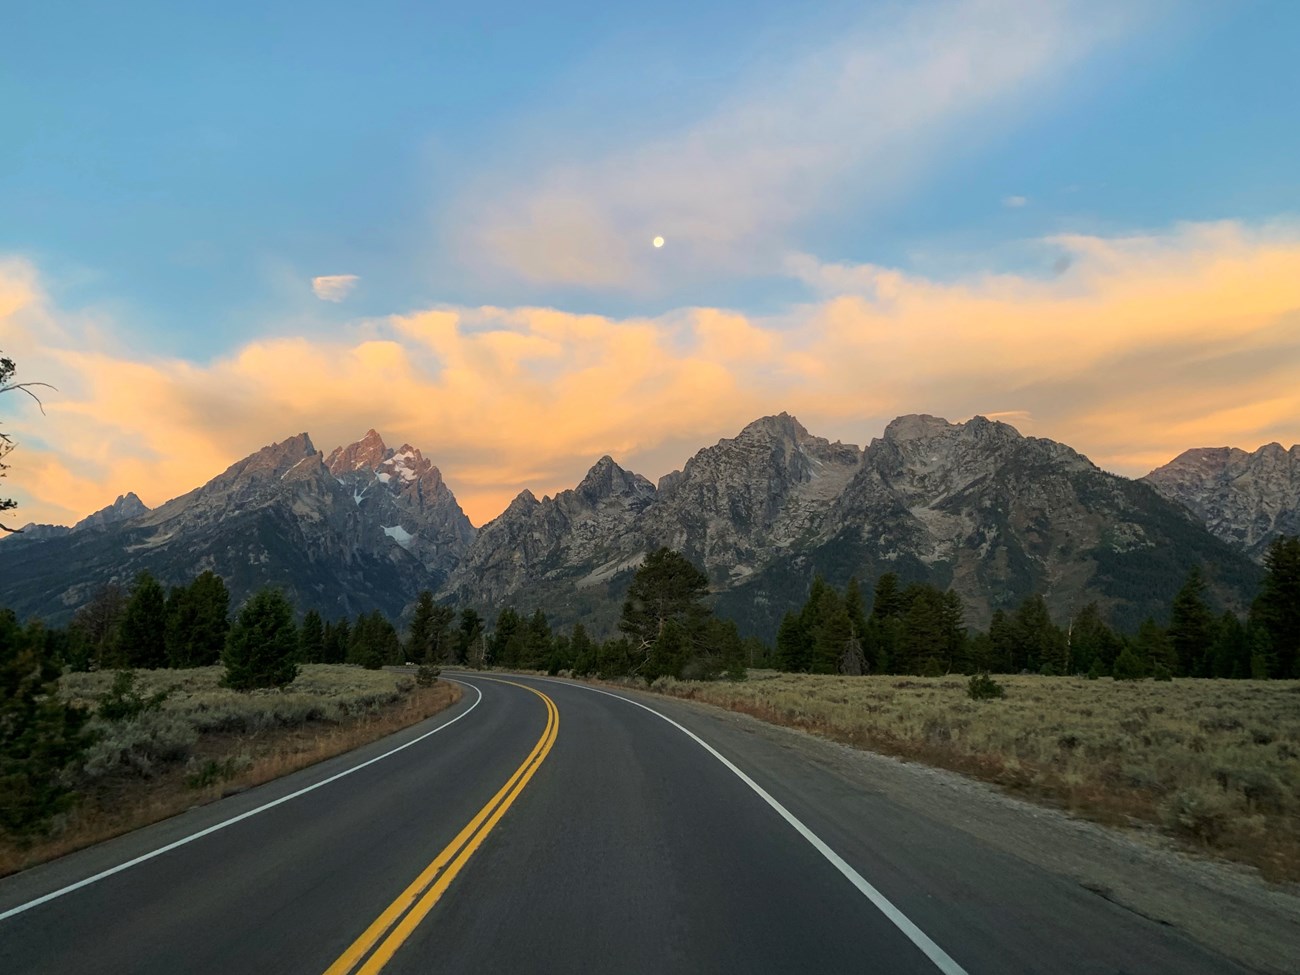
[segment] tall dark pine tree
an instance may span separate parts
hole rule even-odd
[[[52,817],[68,808],[75,799],[66,777],[77,765],[90,740],[83,729],[87,716],[83,710],[68,705],[58,694],[59,667],[30,632],[24,632],[12,611],[0,609],[0,834],[16,837],[46,830]]]
[[[811,643],[809,635],[804,627],[800,614],[789,610],[783,618],[778,631],[776,642],[776,660],[778,668],[787,672],[805,672],[809,669],[811,658]]]
[[[703,572],[678,551],[662,548],[649,554],[637,571],[624,602],[619,628],[630,640],[634,659],[648,660],[655,642],[670,621],[677,621],[689,629],[692,618],[703,612],[701,601],[708,589],[708,581]]]
[[[262,687],[279,687],[291,683],[298,674],[297,655],[299,642],[291,605],[281,592],[264,588],[255,594],[240,611],[230,631],[223,659],[225,666],[224,684],[239,691]]]
[[[304,662],[311,663],[319,663],[324,662],[325,652],[325,639],[323,619],[317,610],[311,609],[305,615],[299,633],[299,659]]]
[[[212,665],[219,661],[229,629],[229,591],[221,577],[208,570],[202,573],[187,587],[176,587],[169,596],[167,608],[166,645],[169,666],[181,668]]]
[[[436,642],[437,636],[434,631],[434,614],[436,608],[431,590],[425,589],[419,595],[409,631],[406,652],[409,660],[421,663],[431,663],[435,662],[437,649]]]
[[[166,637],[167,623],[166,594],[161,584],[148,571],[142,571],[137,577],[124,611],[119,633],[120,653],[126,666],[136,668],[160,668],[168,665]]]
[[[1284,536],[1273,540],[1265,556],[1264,564],[1267,571],[1261,591],[1251,608],[1251,621],[1266,633],[1271,660],[1268,664],[1269,676],[1287,678],[1300,677],[1300,537]]]
[[[1177,672],[1185,676],[1208,676],[1209,656],[1217,631],[1216,621],[1205,601],[1206,586],[1199,567],[1193,567],[1184,584],[1173,600],[1168,635],[1178,666]]]
[[[483,644],[484,620],[475,609],[467,607],[461,610],[456,638],[456,662],[461,664],[482,665],[485,651]]]

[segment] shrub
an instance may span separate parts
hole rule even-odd
[[[974,700],[996,699],[1005,697],[1005,688],[994,680],[986,673],[975,674],[970,678],[967,689],[969,697]]]
[[[1172,681],[1173,677],[1172,673],[1168,667],[1163,664],[1158,664],[1153,668],[1152,677],[1156,681]]]
[[[114,681],[109,690],[98,698],[96,716],[105,722],[117,722],[131,720],[148,711],[159,710],[168,696],[168,692],[164,690],[144,698],[137,689],[138,674],[131,670],[122,670],[115,674]]]
[[[440,676],[440,667],[426,664],[420,666],[416,673],[416,683],[421,687],[429,687],[434,685]]]
[[[1145,676],[1145,669],[1142,663],[1130,648],[1126,647],[1116,659],[1113,669],[1113,675],[1116,680],[1138,680]]]
[[[1186,788],[1179,791],[1160,805],[1160,812],[1166,825],[1173,830],[1207,844],[1212,843],[1222,834],[1229,824],[1230,814],[1229,804],[1225,798],[1194,788]]]
[[[1103,670],[1099,659],[1094,658],[1086,676],[1088,680],[1096,680],[1103,676]]]
[[[96,716],[91,725],[100,735],[87,753],[84,769],[86,776],[93,779],[116,775],[151,777],[159,765],[182,760],[188,757],[198,735],[190,723],[177,715],[160,711],[147,711],[128,721],[108,722]]]

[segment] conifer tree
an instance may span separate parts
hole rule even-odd
[[[238,691],[262,687],[280,687],[291,683],[297,676],[298,635],[293,619],[293,608],[279,590],[263,589],[255,594],[238,614],[229,634],[223,660],[225,667],[224,684]]]
[[[1207,661],[1215,636],[1216,622],[1205,600],[1206,586],[1199,567],[1193,567],[1173,601],[1168,636],[1177,665],[1177,672],[1185,676],[1207,676]]]
[[[1251,675],[1250,642],[1248,632],[1238,617],[1230,611],[1225,611],[1219,619],[1209,657],[1209,677],[1248,679]]]
[[[1153,672],[1158,666],[1174,673],[1178,665],[1174,650],[1165,631],[1152,618],[1147,618],[1140,626],[1133,644],[1133,649],[1145,672]]]
[[[437,657],[439,634],[435,633],[435,605],[432,592],[426,588],[420,592],[408,634],[406,653],[409,660],[425,664],[434,663]]]
[[[679,552],[665,547],[649,554],[637,571],[629,588],[618,627],[629,638],[633,656],[638,662],[634,667],[642,667],[648,662],[655,643],[671,620],[681,625],[682,633],[674,635],[673,639],[689,640],[688,631],[695,632],[707,614],[700,602],[708,589],[708,580],[704,573]]]
[[[1279,536],[1270,545],[1264,559],[1266,573],[1260,593],[1251,608],[1251,621],[1267,635],[1269,676],[1285,678],[1300,677],[1300,536]]]
[[[219,661],[229,629],[229,592],[222,578],[207,569],[188,586],[174,588],[168,598],[166,633],[166,646],[169,666],[181,668],[212,665]]]
[[[886,572],[879,577],[874,588],[873,603],[871,615],[875,618],[882,619],[893,617],[901,617],[905,610],[902,594],[900,589],[898,576],[892,572]]]
[[[75,798],[64,774],[76,767],[91,741],[84,729],[87,713],[65,703],[58,692],[59,667],[30,629],[25,633],[12,610],[0,610],[0,833],[15,837],[45,831],[52,817],[70,807]]]
[[[320,614],[316,609],[311,609],[305,614],[300,632],[299,660],[309,663],[324,663],[325,653],[324,625]]]
[[[595,672],[597,664],[596,659],[596,646],[589,638],[584,626],[580,623],[576,623],[573,628],[570,645],[573,660],[572,669],[574,676],[586,676]]]
[[[168,660],[166,640],[167,619],[165,591],[159,582],[146,570],[139,573],[123,613],[119,634],[120,652],[127,666],[135,668],[158,668],[167,666]]]
[[[486,662],[486,650],[483,639],[484,620],[475,609],[466,607],[461,611],[456,640],[457,647],[456,654],[456,662],[482,668]]]
[[[784,616],[779,628],[776,643],[777,666],[783,671],[795,673],[809,670],[812,655],[810,638],[804,627],[800,614],[789,611]]]
[[[852,622],[848,611],[838,593],[831,586],[823,586],[817,595],[810,619],[812,644],[811,669],[813,673],[831,674],[839,672],[841,660],[854,637]]]

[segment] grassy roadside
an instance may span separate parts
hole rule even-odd
[[[344,666],[304,665],[298,678],[285,689],[239,693],[220,687],[221,667],[138,672],[136,689],[142,699],[165,691],[161,704],[128,720],[108,722],[98,715],[90,723],[99,735],[76,777],[81,800],[71,812],[57,820],[50,835],[25,842],[0,836],[0,877],[266,782],[366,744],[432,716],[460,699],[461,689],[445,681],[419,688],[408,674]],[[115,679],[111,672],[65,675],[59,689],[68,700],[93,708]]]
[[[1273,882],[1300,882],[1300,682],[1201,680],[1124,682],[1027,676],[997,677],[1007,690],[1005,698],[975,701],[967,695],[965,679],[880,676],[855,678],[753,672],[746,682],[657,681],[650,690],[743,712],[772,723],[798,728],[850,745],[929,764],[997,784],[1016,794],[1111,825],[1153,825],[1193,849],[1250,864]]]

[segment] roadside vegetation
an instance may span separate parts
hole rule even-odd
[[[1222,680],[1124,681],[1013,675],[995,678],[1003,696],[973,691],[969,679],[880,676],[857,678],[753,672],[745,682],[656,681],[655,691],[720,706],[855,746],[960,772],[1112,825],[1152,825],[1194,848],[1252,864],[1273,881],[1300,881],[1300,681],[1236,681]]]
[[[0,836],[0,876],[292,772],[407,727],[447,707],[460,696],[456,687],[440,680],[421,687],[410,676],[392,671],[369,671],[355,666],[303,665],[297,677],[283,688],[242,692],[223,686],[223,666],[175,670],[123,671],[67,674],[56,685],[57,705],[80,715],[80,753],[50,776],[62,792],[56,803],[36,793]]]

